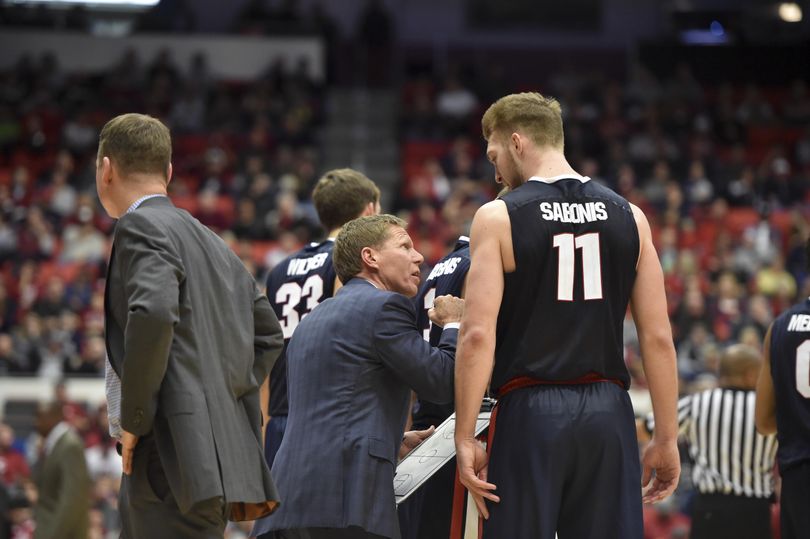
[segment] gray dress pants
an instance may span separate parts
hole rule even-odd
[[[182,514],[169,487],[152,435],[148,435],[140,438],[134,452],[132,475],[123,474],[119,498],[119,505],[122,527],[121,539],[222,539],[227,522],[226,513],[227,508],[222,497],[208,499],[195,504],[188,513]]]

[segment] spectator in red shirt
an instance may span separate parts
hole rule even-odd
[[[0,423],[0,478],[6,486],[21,484],[23,480],[30,477],[30,470],[23,454],[13,447],[14,437],[14,433],[11,427],[3,423]]]

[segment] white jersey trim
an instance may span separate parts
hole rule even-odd
[[[526,181],[533,181],[545,183],[550,184],[562,179],[577,179],[583,183],[590,181],[590,177],[578,175],[579,174],[564,174],[556,176],[547,178],[545,177],[534,176],[530,178]]]

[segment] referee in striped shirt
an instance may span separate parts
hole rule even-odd
[[[771,538],[770,507],[773,497],[773,472],[777,443],[774,435],[762,436],[755,429],[755,388],[761,361],[758,351],[747,345],[733,345],[724,352],[719,369],[719,387],[683,397],[678,404],[679,429],[688,446],[688,452],[693,464],[692,477],[697,493],[693,507],[691,539],[746,538]],[[646,433],[651,433],[654,426],[651,413],[645,421]]]

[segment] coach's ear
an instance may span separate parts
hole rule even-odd
[[[111,159],[105,156],[97,163],[97,183],[101,185],[106,189],[112,181],[114,172],[114,168]]]
[[[361,258],[362,264],[366,267],[374,269],[379,269],[378,254],[376,250],[371,247],[364,247],[361,251]]]

